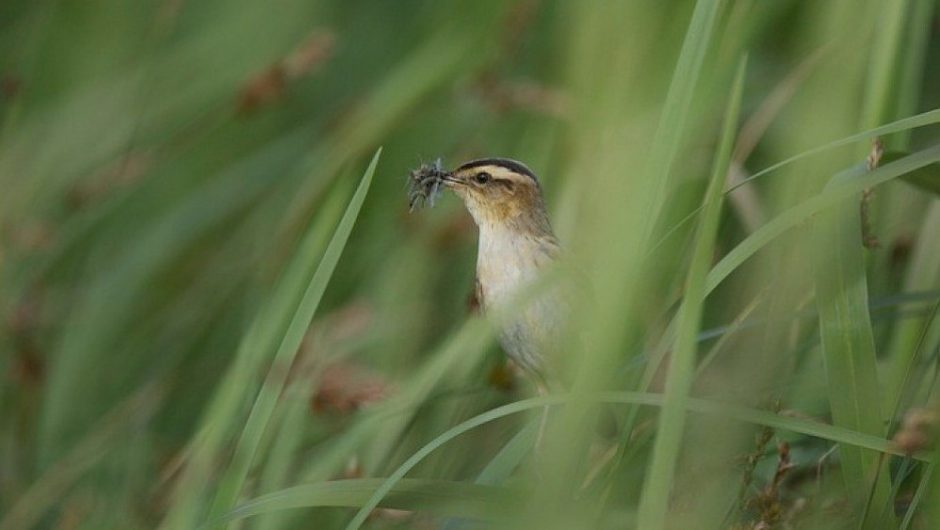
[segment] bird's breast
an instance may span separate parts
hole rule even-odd
[[[550,344],[556,342],[564,320],[564,310],[556,290],[552,288],[530,300],[519,300],[529,294],[526,289],[532,286],[546,267],[552,263],[557,255],[557,246],[552,238],[538,238],[509,233],[481,231],[477,270],[478,294],[484,312],[505,310],[508,317],[502,324],[500,341],[506,353],[522,367],[532,372],[541,373]]]
[[[552,259],[537,240],[520,235],[502,233],[498,231],[481,231],[477,265],[477,280],[479,281],[483,297],[482,301],[484,309],[502,306],[511,302],[514,297],[518,296],[519,292],[536,280],[544,267],[551,263]]]

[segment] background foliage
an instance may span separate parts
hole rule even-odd
[[[940,11],[934,0],[777,0],[379,2],[206,0],[9,0],[0,4],[0,311],[0,528],[442,528],[927,528],[939,521],[940,491],[928,438],[935,426],[940,287],[940,145]],[[565,347],[570,392],[542,398],[506,362],[493,340],[493,325],[469,313],[476,230],[453,196],[432,209],[409,214],[404,189],[408,170],[440,156],[449,167],[476,156],[507,156],[524,161],[540,175],[557,233],[591,288],[585,300],[573,301],[575,337]],[[547,436],[533,453],[538,416],[544,404],[553,405]],[[865,164],[877,136],[886,147],[880,164]]]

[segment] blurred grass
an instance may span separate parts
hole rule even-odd
[[[934,312],[940,287],[940,211],[936,195],[903,179],[939,180],[940,21],[935,0],[564,2],[557,0],[363,3],[289,0],[272,5],[244,0],[96,0],[78,3],[14,0],[0,4],[0,346],[0,529],[193,528],[226,522],[229,528],[595,528],[931,528],[937,524],[936,451],[906,456],[901,441],[919,407],[934,411],[940,328]],[[468,318],[466,306],[473,279],[475,230],[457,200],[448,196],[436,209],[408,215],[404,189],[406,171],[440,155],[449,167],[477,155],[522,159],[539,174],[568,257],[594,288],[574,310],[565,395],[530,400],[530,385],[507,367],[486,320]],[[731,135],[750,150],[733,158],[721,214],[699,208],[726,172],[714,163]],[[371,155],[382,145],[369,193],[339,222]],[[545,448],[531,451],[538,408],[553,402]],[[316,302],[288,328],[288,322],[318,266]],[[893,153],[871,172],[862,168],[875,136]],[[741,119],[722,120],[734,86],[742,87]],[[734,82],[738,59],[746,53],[749,67],[741,85]],[[673,369],[686,375],[680,389],[663,385]],[[860,195],[874,190],[863,215]],[[863,229],[878,245],[862,246]]]
[[[713,255],[722,206],[722,192],[729,168],[741,106],[746,60],[742,60],[734,81],[723,124],[723,130],[712,173],[704,196],[682,303],[677,313],[675,346],[666,375],[664,391],[665,397],[664,407],[659,419],[656,439],[639,510],[638,524],[645,528],[664,528],[668,509],[668,499],[682,441],[689,396],[694,379],[697,349],[697,337],[701,325],[704,302],[707,295],[706,279]]]

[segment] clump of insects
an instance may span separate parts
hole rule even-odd
[[[443,169],[441,159],[439,158],[431,164],[423,164],[418,168],[410,172],[408,193],[410,210],[413,211],[417,208],[427,205],[433,207],[436,199],[441,193],[441,188],[445,177],[450,173]]]

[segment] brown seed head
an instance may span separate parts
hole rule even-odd
[[[936,436],[938,420],[938,414],[934,409],[924,408],[913,408],[906,413],[900,428],[893,438],[894,445],[905,454],[912,455],[930,449]]]

